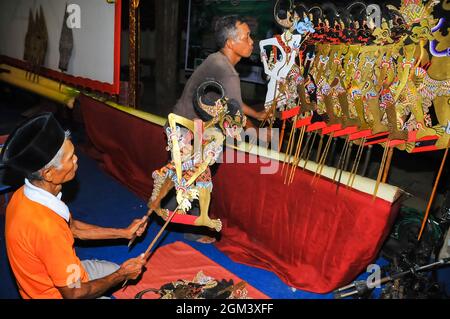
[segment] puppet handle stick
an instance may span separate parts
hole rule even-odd
[[[149,254],[152,248],[170,222],[178,210],[178,206],[167,219],[165,223],[156,236],[150,244],[144,254],[144,258],[148,260]]]
[[[172,219],[176,213],[177,209],[178,211],[178,206],[167,219],[165,223],[153,240],[148,247],[144,254],[144,259],[147,260],[149,256],[149,254],[152,248],[162,234],[165,229]],[[125,280],[125,281],[122,286],[123,287],[127,284],[128,280]]]
[[[136,232],[138,231],[136,231],[131,238],[128,244],[128,247],[130,247],[133,243],[137,237],[137,233]],[[148,220],[148,219],[152,213],[153,211],[154,210],[150,209],[149,210],[146,214],[142,219],[143,221]]]
[[[418,241],[420,240],[425,227],[433,200],[434,200],[435,194],[441,175],[446,159],[450,145],[450,139],[449,139],[441,164],[432,192],[432,193],[429,200],[424,218],[422,222],[421,228],[418,237]]]

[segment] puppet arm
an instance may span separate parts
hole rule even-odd
[[[176,133],[176,129],[177,125],[175,124],[180,124],[192,131],[194,130],[194,126],[193,121],[175,114],[171,112],[168,116],[169,125],[171,129],[172,133],[170,137],[172,144],[172,158],[174,162],[176,170],[177,179],[178,183],[181,183],[182,174],[180,149]]]

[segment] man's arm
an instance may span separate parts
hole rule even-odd
[[[97,298],[103,295],[108,290],[116,286],[126,280],[135,279],[139,276],[146,261],[142,255],[128,260],[122,264],[120,268],[115,272],[105,277],[82,283],[78,282],[78,285],[74,284],[74,287],[64,286],[66,287],[57,287],[64,299],[88,299]]]
[[[235,75],[229,75],[226,71],[224,76],[217,79],[223,84],[226,94],[228,98],[236,100],[240,104],[245,115],[251,117],[260,121],[264,120],[266,116],[266,112],[263,107],[263,111],[257,111],[251,107],[242,100],[241,88],[241,84],[239,76]]]
[[[123,238],[130,239],[135,233],[140,237],[145,229],[147,221],[145,217],[142,219],[136,219],[126,228],[121,229],[115,228],[107,228],[85,223],[78,220],[71,219],[70,224],[70,228],[74,237],[83,240],[95,240],[112,239]]]
[[[240,105],[242,105],[242,109],[245,115],[256,119],[260,121],[263,121],[266,117],[266,110],[258,111],[255,110],[251,107],[245,103],[244,102]]]

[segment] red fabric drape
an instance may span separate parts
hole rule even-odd
[[[166,140],[161,126],[151,123],[108,106],[103,103],[81,94],[79,98],[85,126],[91,145],[87,149],[88,154],[96,159],[107,172],[143,199],[148,199],[152,191],[153,181],[151,177],[153,170],[158,169],[167,163],[169,156],[166,150]]]
[[[235,285],[243,280],[241,279],[216,263],[200,252],[189,245],[178,241],[161,247],[156,250],[146,265],[146,270],[136,285],[130,285],[125,289],[121,289],[114,293],[114,296],[119,299],[133,299],[139,292],[149,288],[159,288],[163,285],[180,280],[193,280],[200,270],[207,276],[211,277],[219,281],[223,279],[228,281],[232,279]],[[255,299],[269,299],[269,297],[247,283],[244,288],[248,291],[248,297]],[[160,295],[149,293],[142,299],[156,299]]]
[[[321,179],[311,187],[311,173],[298,169],[293,182],[289,187],[283,184],[284,177],[279,173],[262,175],[261,171],[277,165],[278,161],[260,162],[257,156],[239,153],[245,163],[222,163],[213,177],[213,190],[210,211],[210,215],[221,219],[224,224],[217,247],[236,261],[275,272],[284,282],[293,287],[319,293],[328,292],[351,281],[374,260],[395,218],[398,208],[379,198],[373,203],[370,195],[341,187],[336,195],[336,185],[329,180]],[[168,158],[165,136],[161,127],[139,119],[82,95],[80,101],[88,135],[105,169],[112,175],[146,200],[150,196],[152,184],[151,172],[165,164]],[[239,152],[227,148],[225,159],[230,155],[236,156]]]
[[[323,294],[350,282],[374,260],[395,218],[398,208],[379,198],[373,204],[371,195],[348,189],[341,185],[336,195],[336,184],[329,180],[322,178],[311,186],[313,175],[298,168],[293,183],[289,186],[283,185],[284,177],[280,174],[260,175],[261,168],[276,165],[276,161],[266,164],[256,163],[257,157],[246,153],[246,164],[222,164],[213,179],[214,184],[211,211],[223,220],[224,224],[221,239],[216,245],[235,261],[274,271],[284,282],[293,287]]]

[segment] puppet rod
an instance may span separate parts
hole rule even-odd
[[[389,149],[386,162],[382,179],[383,184],[384,183],[386,183],[388,176],[392,159],[393,154],[394,150],[394,148],[393,147],[389,148]]]
[[[146,260],[149,258],[151,249],[152,249],[154,245],[160,237],[165,229],[168,225],[178,210],[179,208],[179,206],[178,206],[167,219],[165,223],[153,240],[148,247],[144,254],[143,258]],[[125,280],[125,281],[122,286],[123,287],[127,285],[128,280]]]
[[[425,214],[420,231],[418,237],[418,241],[420,240],[426,223],[427,222],[430,209],[435,196],[435,193],[440,179],[445,162],[448,154],[448,150],[450,146],[450,139],[449,139],[441,164],[438,174],[436,178],[434,186],[427,207]]]

